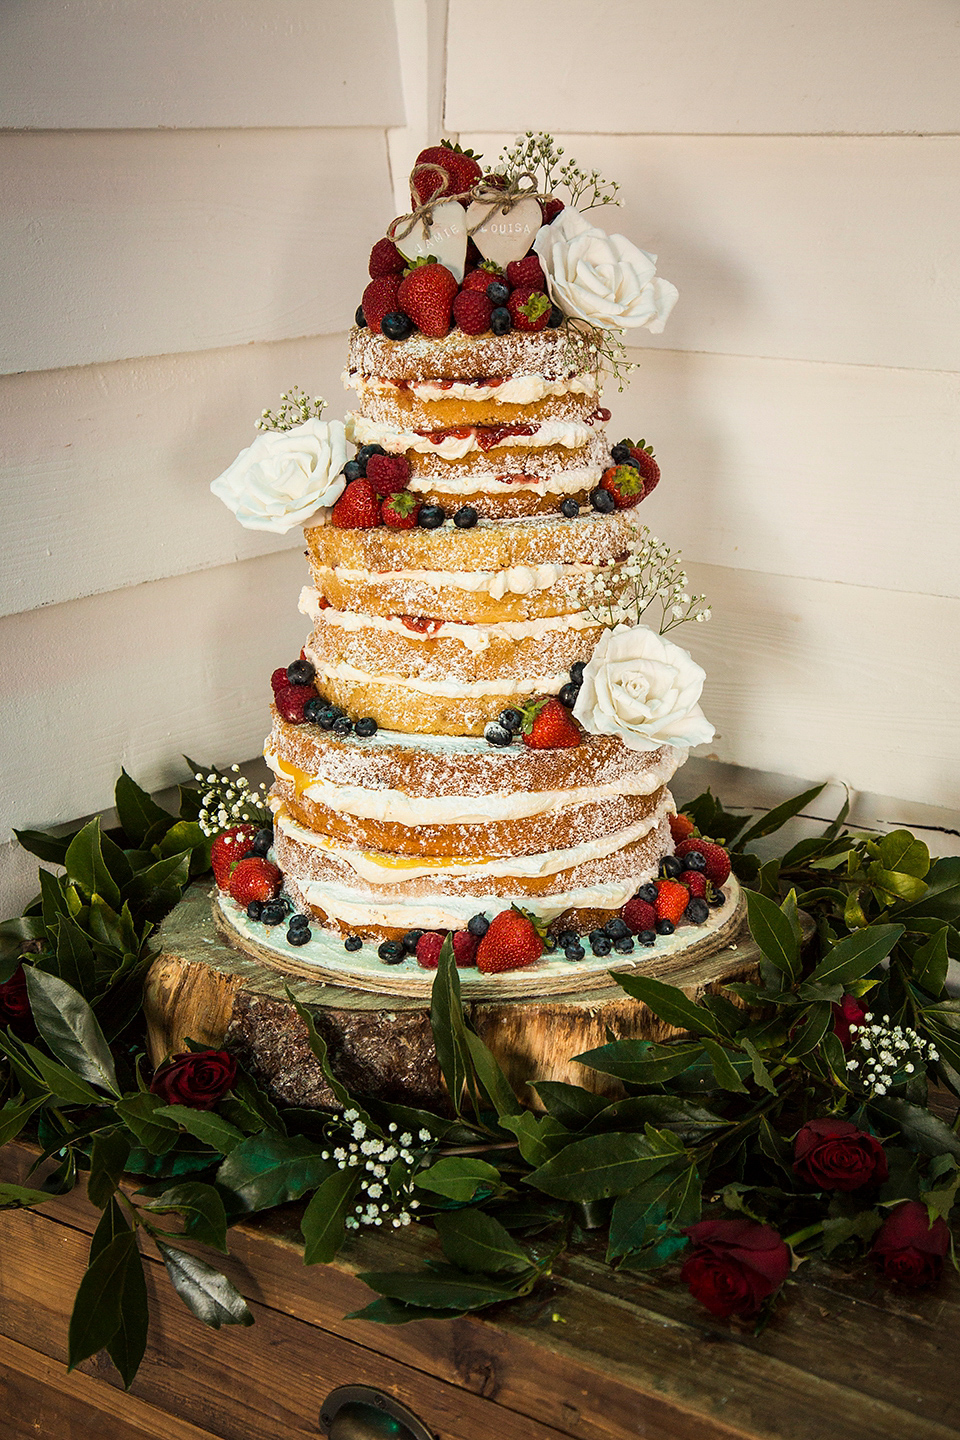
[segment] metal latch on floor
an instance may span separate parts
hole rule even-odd
[[[331,1440],[436,1440],[436,1436],[405,1406],[389,1395],[367,1386],[344,1386],[333,1390],[323,1403],[320,1415],[321,1432]]]

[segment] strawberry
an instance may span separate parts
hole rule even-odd
[[[451,308],[458,289],[457,283],[451,271],[435,261],[428,260],[415,265],[406,275],[399,286],[398,295],[399,306],[428,338],[443,338],[451,329]]]
[[[431,969],[437,969],[440,951],[446,937],[442,934],[435,932],[427,932],[418,940],[416,948],[416,956],[418,963],[422,968]]]
[[[563,202],[554,198],[541,203],[541,208],[544,225],[551,224],[556,217],[560,214],[565,207]]]
[[[514,328],[520,331],[539,331],[547,327],[553,303],[542,290],[524,288],[512,290],[507,302],[507,308],[513,321]]]
[[[676,845],[693,834],[696,828],[692,819],[687,814],[679,813],[669,817],[669,823],[672,837]]]
[[[461,291],[477,291],[485,294],[487,286],[495,281],[504,281],[504,272],[492,262],[485,261],[477,268],[469,271],[465,274],[461,287]]]
[[[244,824],[224,831],[213,840],[211,847],[211,863],[215,880],[219,889],[227,889],[231,868],[248,851],[259,828],[253,824]]]
[[[377,494],[382,496],[402,490],[406,487],[410,474],[410,465],[405,455],[381,455],[375,454],[370,456],[366,463],[365,477]]]
[[[380,523],[380,501],[367,478],[361,477],[349,483],[333,507],[331,518],[333,525],[339,528],[370,528]]]
[[[459,930],[452,933],[452,939],[455,961],[458,968],[468,968],[475,965],[479,943],[479,939],[466,930]]]
[[[275,695],[279,690],[288,686],[290,682],[287,677],[286,667],[279,667],[271,674],[271,686]]]
[[[508,263],[506,270],[507,280],[512,289],[530,289],[542,292],[546,290],[546,282],[539,258],[535,253],[531,253],[522,259]]]
[[[253,857],[239,861],[232,871],[229,881],[229,894],[244,908],[254,900],[264,902],[274,898],[279,891],[282,881],[282,875],[277,866],[261,857]]]
[[[726,850],[714,842],[691,836],[676,846],[675,855],[681,860],[695,850],[702,854],[706,862],[705,875],[715,886],[722,886],[729,876],[731,868],[729,856]]]
[[[382,333],[381,324],[385,315],[401,308],[398,297],[401,280],[400,275],[391,273],[373,279],[364,290],[361,303],[364,316],[370,329],[378,333]]]
[[[623,906],[621,912],[621,917],[635,935],[643,931],[654,929],[657,917],[654,907],[646,901],[634,897]]]
[[[443,142],[437,146],[428,147],[420,152],[411,175],[411,197],[414,204],[425,203],[431,199],[458,194],[471,188],[482,177],[482,170],[474,153]],[[419,166],[439,166],[446,174],[441,176],[436,169],[426,168],[417,173]]]
[[[657,920],[670,920],[675,927],[679,923],[690,900],[690,894],[686,887],[678,881],[666,879],[657,881],[657,900],[654,908]]]
[[[374,278],[390,275],[400,275],[406,267],[407,262],[394,243],[389,238],[384,238],[377,241],[371,251],[368,267],[369,275]]]
[[[581,735],[567,708],[554,696],[541,696],[523,707],[522,739],[527,748],[539,749],[570,748],[580,744]]]
[[[314,685],[294,685],[288,684],[274,692],[276,708],[284,719],[293,724],[303,723],[306,705],[317,695]]]
[[[654,456],[653,448],[642,439],[636,444],[628,439],[620,443],[625,445],[637,465],[645,483],[645,495],[649,495],[659,482],[661,473]]]
[[[646,492],[644,479],[637,468],[628,464],[621,464],[605,469],[599,485],[611,495],[618,509],[630,508],[640,503],[645,497]]]
[[[421,506],[416,497],[409,490],[399,490],[386,496],[381,505],[381,522],[391,528],[408,531],[416,526]]]
[[[539,959],[543,952],[543,939],[539,926],[531,915],[515,906],[496,915],[479,944],[476,957],[477,967],[481,973],[498,973],[524,967]]]
[[[453,318],[462,332],[469,335],[479,335],[489,330],[493,306],[486,294],[471,290],[462,290],[455,298],[453,304]]]
[[[689,870],[683,872],[679,878],[681,883],[688,889],[691,898],[706,898],[708,880],[703,872]]]

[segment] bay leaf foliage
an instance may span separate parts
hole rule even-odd
[[[690,1228],[705,1213],[739,1213],[776,1226],[798,1250],[849,1259],[864,1252],[891,1204],[922,1198],[932,1216],[950,1217],[960,1185],[960,1144],[954,1127],[928,1104],[929,1081],[960,1102],[960,1001],[947,987],[951,962],[960,959],[960,858],[931,860],[924,842],[902,828],[883,835],[848,830],[845,812],[771,857],[771,837],[815,803],[822,787],[811,788],[758,818],[729,811],[708,790],[685,807],[701,833],[726,845],[747,895],[749,927],[761,957],[749,975],[697,996],[643,972],[613,975],[622,991],[679,1033],[663,1044],[610,1033],[605,1043],[574,1057],[585,1084],[537,1079],[517,1095],[465,1011],[452,946],[443,946],[433,987],[430,1020],[449,1103],[441,1112],[390,1103],[348,1090],[310,1011],[289,995],[337,1104],[328,1111],[279,1106],[240,1065],[232,1088],[212,1110],[170,1104],[150,1092],[142,1004],[143,977],[157,952],[156,927],[191,882],[209,871],[209,843],[197,825],[198,792],[184,786],[177,815],[164,810],[124,772],[116,787],[117,824],[105,830],[96,818],[68,833],[18,832],[20,842],[43,862],[38,896],[23,915],[0,924],[0,985],[24,970],[30,1013],[0,1032],[0,1144],[28,1135],[41,1149],[31,1173],[0,1187],[0,1207],[40,1207],[80,1182],[101,1214],[69,1324],[68,1365],[105,1350],[129,1387],[150,1341],[145,1265],[163,1265],[176,1294],[199,1321],[213,1328],[253,1323],[252,1310],[213,1260],[229,1251],[231,1226],[277,1206],[299,1205],[305,1264],[329,1263],[367,1224],[399,1230],[413,1219],[433,1228],[436,1248],[419,1270],[360,1272],[376,1297],[356,1315],[383,1325],[460,1315],[515,1301],[548,1278],[565,1252],[586,1245],[623,1271],[650,1271],[682,1261]],[[890,1178],[864,1193],[819,1192],[794,1169],[794,1138],[806,1121],[840,1116],[877,1137],[885,1147]],[[852,999],[888,1034],[914,1037],[880,1083],[843,1018]]]

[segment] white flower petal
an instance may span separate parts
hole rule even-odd
[[[570,207],[566,207],[551,224],[540,228],[533,244],[543,266],[551,299],[568,315],[587,320],[601,329],[618,330],[648,326],[652,333],[660,333],[677,299],[677,288],[656,276],[656,256],[643,251],[621,234],[608,235]]]
[[[211,485],[211,492],[224,502],[245,528],[283,534],[312,518],[320,509],[334,505],[346,485],[341,472],[346,459],[346,437],[343,422],[312,419],[287,431],[263,431]]]
[[[587,732],[618,735],[624,745],[635,750],[651,750],[665,744],[686,748],[711,741],[715,732],[698,706],[705,673],[681,647],[643,626],[620,625],[604,633],[584,671],[581,689],[573,712]]]

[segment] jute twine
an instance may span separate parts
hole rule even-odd
[[[533,172],[522,172],[505,183],[502,189],[482,179],[467,190],[452,194],[435,195],[414,208],[411,213],[396,218],[387,229],[387,237],[395,242],[405,239],[421,220],[427,232],[433,227],[433,210],[437,205],[457,201],[467,204],[477,202],[486,207],[486,212],[472,225],[467,228],[467,236],[471,237],[499,211],[506,216],[521,200],[532,199],[542,202],[549,201],[553,196],[539,192],[537,178]],[[449,172],[440,165],[426,162],[415,167],[410,176],[412,190],[414,180],[434,172],[445,183],[450,182]]]

